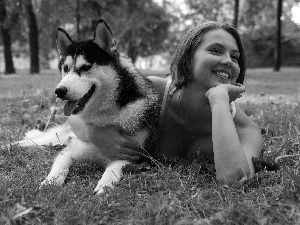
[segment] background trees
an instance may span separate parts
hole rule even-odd
[[[92,31],[96,21],[100,18],[106,19],[115,35],[120,50],[131,58],[134,63],[138,57],[145,57],[163,53],[167,60],[171,57],[183,33],[191,26],[206,20],[215,20],[233,23],[237,26],[245,42],[249,67],[275,67],[275,61],[278,69],[281,65],[288,66],[299,66],[300,62],[294,59],[300,56],[300,41],[299,36],[300,28],[292,19],[291,8],[297,4],[298,0],[266,0],[262,1],[256,0],[241,1],[237,0],[217,0],[213,1],[199,0],[182,0],[180,4],[174,4],[179,1],[165,0],[145,0],[141,1],[123,0],[108,0],[104,1],[96,0],[51,0],[0,0],[0,16],[1,34],[0,45],[4,45],[5,65],[5,73],[14,73],[14,67],[12,58],[21,57],[30,59],[30,73],[38,73],[40,67],[49,68],[49,60],[57,57],[55,41],[56,28],[60,26],[67,30],[73,38],[78,40],[92,37]],[[278,1],[282,1],[282,14],[280,21],[282,26],[281,33],[281,40],[276,39],[276,13]],[[274,59],[275,49],[282,49],[281,53],[277,53],[278,57]],[[284,60],[278,63],[281,54]]]
[[[4,48],[5,68],[5,74],[10,74],[15,73],[15,71],[12,58],[11,43],[10,28],[9,30],[10,21],[9,21],[7,13],[5,0],[0,0],[0,23],[2,39],[3,44]]]
[[[30,73],[34,74],[35,73],[39,73],[39,43],[38,38],[39,40],[39,35],[36,18],[31,0],[25,0],[25,9],[27,17],[27,23],[29,31],[29,42],[30,62]]]
[[[163,44],[168,36],[168,29],[170,24],[169,17],[164,8],[158,5],[151,0],[136,1],[120,0],[116,0],[105,9],[106,14],[103,14],[103,18],[109,23],[114,32],[122,51],[124,52],[135,62],[138,56],[147,56],[163,52],[165,49]],[[107,12],[111,11],[111,13]]]
[[[281,29],[282,23],[281,25],[282,7],[282,0],[277,0],[277,5],[276,22],[276,29],[275,42],[274,59],[274,71],[279,71],[279,70],[281,66]]]
[[[277,1],[269,0],[265,0],[263,3],[255,0],[248,0],[243,6],[243,11],[240,23],[244,39],[247,45],[248,57],[248,64],[252,67],[274,67],[275,62],[274,57],[278,33],[276,33],[277,20]],[[281,37],[280,45],[282,50],[281,55],[283,60],[281,64],[285,66],[299,66],[300,64],[295,58],[295,55],[299,55],[300,51],[298,38],[295,38],[295,34],[299,35],[300,27],[292,21],[291,9],[294,4],[296,4],[295,1],[288,1],[286,0],[282,6],[281,25]]]

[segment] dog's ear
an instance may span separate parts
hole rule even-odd
[[[103,49],[108,52],[112,54],[117,54],[117,51],[116,42],[112,33],[109,27],[105,21],[101,19],[100,18],[97,22],[96,27],[94,33],[94,37],[93,41],[97,44]]]
[[[61,28],[59,28],[57,29],[56,42],[58,51],[60,56],[66,55],[65,54],[66,50],[68,46],[72,44],[73,42],[69,35],[68,35],[66,31]]]

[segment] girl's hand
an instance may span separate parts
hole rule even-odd
[[[141,156],[140,152],[144,151],[143,150],[138,143],[131,139],[132,135],[128,132],[121,128],[116,126],[98,127],[94,126],[90,126],[88,134],[88,139],[100,149],[104,154],[108,158],[114,160],[127,160],[131,162],[137,162]]]
[[[221,84],[211,88],[205,93],[205,95],[208,99],[210,103],[210,104],[221,101],[225,101],[230,102],[234,101],[238,98],[242,97],[242,93],[245,92],[245,89],[243,85],[239,84],[231,85],[233,84]]]

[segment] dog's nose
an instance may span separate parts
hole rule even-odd
[[[64,99],[64,98],[66,95],[68,91],[66,87],[65,86],[61,86],[61,87],[56,88],[55,93],[58,98]]]

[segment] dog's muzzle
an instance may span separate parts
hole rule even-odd
[[[77,114],[83,110],[87,102],[89,101],[93,94],[96,88],[96,85],[93,85],[90,89],[81,99],[77,100],[69,100],[66,98],[67,94],[68,91],[66,87],[62,86],[58,88],[55,91],[55,95],[56,93],[57,97],[63,100],[68,100],[64,106],[64,113],[66,116],[70,116],[72,114]]]

